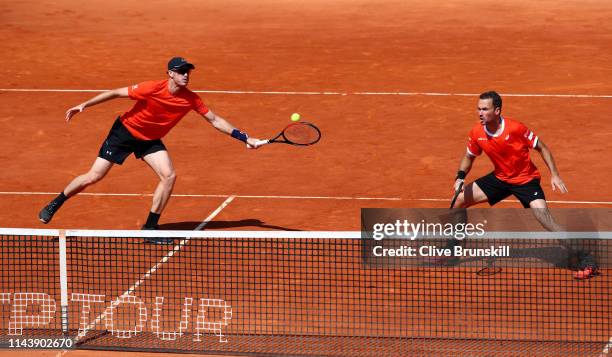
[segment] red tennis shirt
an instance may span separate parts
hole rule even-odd
[[[128,93],[130,98],[137,101],[132,108],[121,116],[121,121],[131,134],[135,137],[142,140],[152,140],[159,139],[166,135],[191,109],[203,115],[209,111],[198,95],[186,88],[181,88],[176,94],[171,94],[168,89],[168,80],[161,80],[159,81],[148,81],[128,87]]]
[[[478,156],[484,151],[493,163],[494,167],[494,175],[499,179],[510,184],[520,185],[528,182],[541,176],[538,170],[531,160],[529,150],[536,147],[538,141],[538,137],[522,123],[509,118],[502,117],[500,128],[497,133],[492,133],[488,132],[485,126],[479,123],[473,127],[469,134],[467,148],[468,154],[472,156]]]

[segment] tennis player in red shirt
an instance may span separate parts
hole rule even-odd
[[[74,116],[87,108],[115,98],[123,98],[128,97],[136,101],[133,107],[116,119],[107,137],[102,144],[96,160],[88,172],[73,179],[59,195],[40,211],[39,218],[45,224],[49,222],[65,201],[103,178],[115,164],[121,165],[130,153],[146,162],[159,177],[160,181],[153,195],[152,207],[143,229],[156,229],[160,216],[170,197],[174,186],[176,177],[174,168],[166,148],[161,140],[187,113],[193,110],[198,113],[218,130],[246,143],[248,148],[256,148],[257,138],[253,138],[235,128],[227,121],[207,108],[198,95],[187,88],[191,74],[195,66],[183,58],[175,57],[168,62],[168,78],[164,80],[145,82],[128,87],[111,90],[96,96],[81,104],[69,109],[66,113],[66,121],[70,121]]]
[[[549,231],[564,231],[552,216],[547,206],[545,195],[540,183],[541,175],[530,158],[530,150],[534,149],[541,155],[551,173],[551,184],[553,191],[568,192],[565,184],[561,178],[550,150],[534,132],[518,121],[502,116],[502,98],[497,92],[491,91],[480,94],[478,104],[478,111],[480,122],[473,127],[469,134],[466,153],[460,163],[454,187],[455,191],[465,179],[472,167],[474,159],[485,152],[494,165],[494,171],[464,186],[456,201],[455,208],[465,208],[487,201],[492,206],[511,195],[515,196],[525,208],[531,208],[538,221]],[[597,267],[591,256],[584,259],[585,265],[574,276],[579,279],[587,279],[596,274]]]

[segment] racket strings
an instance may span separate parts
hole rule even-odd
[[[319,140],[320,136],[319,130],[313,126],[309,124],[303,123],[299,123],[290,125],[283,131],[283,135],[285,139],[293,143],[301,145],[307,145],[315,143]]]

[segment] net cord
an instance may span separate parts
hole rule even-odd
[[[67,266],[66,234],[65,230],[59,230],[59,267],[60,279],[61,309],[61,319],[62,331],[65,335],[69,332],[68,307],[68,289]]]

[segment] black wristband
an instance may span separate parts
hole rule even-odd
[[[245,133],[237,129],[233,129],[232,133],[231,134],[232,137],[237,139],[246,143],[248,138],[248,135]]]
[[[456,179],[466,180],[465,179],[467,174],[465,171],[461,170],[460,169],[457,173]]]

